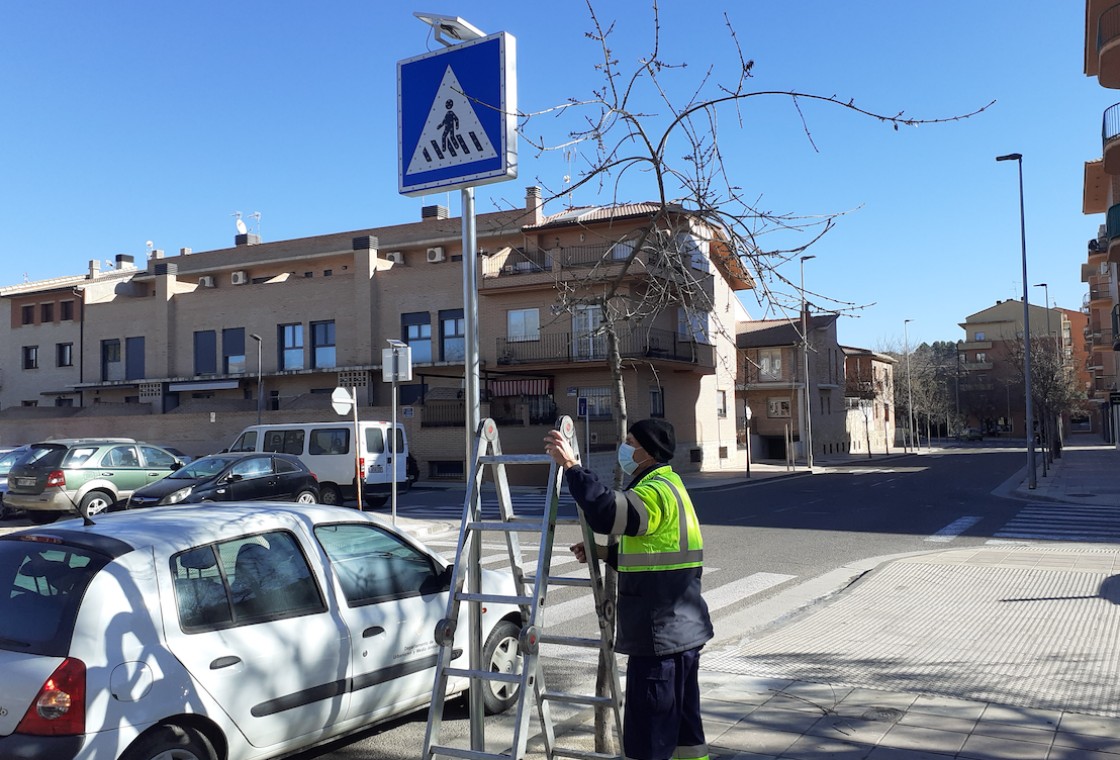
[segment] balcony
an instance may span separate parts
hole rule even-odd
[[[1098,80],[1101,86],[1113,89],[1120,88],[1120,4],[1109,7],[1101,13],[1097,20],[1097,32],[1096,47],[1098,59]]]
[[[523,340],[497,339],[497,356],[499,366],[518,365],[562,365],[577,362],[604,362],[607,357],[607,341],[605,335],[561,333],[541,333],[535,340]],[[651,329],[619,334],[620,356],[625,359],[659,360],[690,363],[706,368],[714,368],[714,347],[690,340],[673,331]]]
[[[1098,375],[1093,378],[1093,391],[1099,393],[1107,393],[1115,389],[1116,379],[1114,375]]]
[[[1120,174],[1120,138],[1120,116],[1120,103],[1116,103],[1105,110],[1102,122],[1102,143],[1104,167],[1105,172],[1110,175]],[[1112,208],[1108,213],[1111,219]]]
[[[990,350],[993,346],[992,341],[984,340],[976,340],[972,341],[966,341],[959,344],[957,349],[960,351],[977,350]]]
[[[995,365],[990,361],[977,361],[971,362],[965,361],[960,364],[962,368],[965,372],[982,371],[991,371]]]

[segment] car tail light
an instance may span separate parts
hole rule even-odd
[[[365,472],[365,457],[359,457],[358,464],[360,472]]]
[[[82,661],[74,658],[66,658],[55,670],[41,688],[16,729],[16,733],[28,735],[76,735],[85,733],[86,667]]]
[[[315,472],[309,472],[310,476],[317,482],[319,480]]]
[[[66,481],[64,473],[62,470],[54,470],[49,473],[46,483],[46,487],[66,487]]]

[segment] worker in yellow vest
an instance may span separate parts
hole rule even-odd
[[[565,471],[566,484],[594,533],[621,537],[616,545],[595,547],[596,555],[618,571],[616,651],[629,656],[626,677],[623,748],[628,760],[708,760],[708,750],[702,724],[698,681],[700,649],[713,637],[712,623],[701,590],[703,543],[698,520],[683,482],[668,464],[676,450],[673,426],[662,419],[646,419],[633,424],[618,451],[619,466],[631,480],[624,490],[616,491],[603,484],[593,472],[580,466],[570,445],[559,431],[551,431],[545,439],[546,451]],[[581,542],[571,548],[579,561],[587,562],[587,549]]]

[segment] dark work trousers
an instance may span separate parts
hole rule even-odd
[[[627,668],[623,737],[625,757],[631,760],[668,760],[675,758],[698,760],[709,757],[701,717],[698,679],[700,647],[677,654],[664,656],[629,656]]]

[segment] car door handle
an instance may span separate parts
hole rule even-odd
[[[381,635],[385,633],[385,631],[383,627],[375,625],[365,629],[362,634],[362,638],[370,638],[374,636]]]
[[[241,658],[236,656],[231,655],[229,656],[221,657],[212,661],[209,666],[211,670],[216,670],[221,669],[241,663]]]
[[[103,471],[99,474],[103,477],[110,477],[116,474],[112,471]]]
[[[161,475],[161,473],[157,471],[150,471],[146,474],[151,477],[155,477]]]

